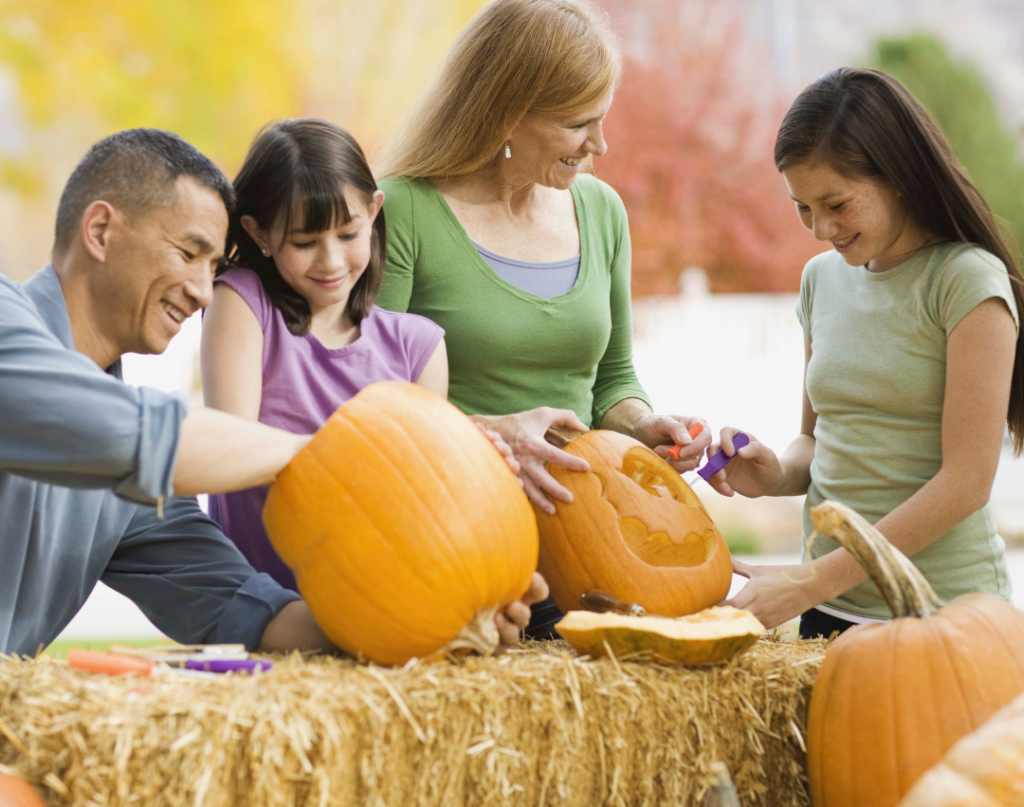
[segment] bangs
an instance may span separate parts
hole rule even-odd
[[[283,206],[284,223],[284,238],[294,229],[307,233],[318,233],[350,222],[352,217],[344,192],[346,184],[341,177],[331,175],[325,172],[305,169],[300,170],[290,193]]]

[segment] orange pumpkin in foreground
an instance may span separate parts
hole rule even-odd
[[[914,785],[900,803],[898,807],[1008,807],[1021,804],[1024,799],[1024,694],[1012,701],[979,729],[958,741],[947,753],[939,764],[927,771]]]
[[[280,475],[269,492],[262,518],[277,553],[295,571],[298,587],[321,628],[342,650],[382,664],[403,664],[411,658],[432,656],[443,650],[467,647],[487,653],[499,644],[493,614],[527,592],[537,563],[538,537],[533,511],[514,474],[484,434],[454,406],[418,385],[382,381],[368,387],[338,409]]]
[[[623,601],[640,604],[652,615],[676,617],[692,614],[718,603],[727,596],[731,581],[731,558],[725,542],[697,496],[674,469],[643,444],[618,432],[595,430],[580,435],[567,444],[565,450],[590,462],[590,472],[575,472],[549,464],[548,469],[557,480],[574,494],[573,504],[557,503],[554,517],[535,509],[541,538],[540,571],[547,580],[556,603],[564,613],[580,608],[580,597],[587,589],[599,589]]]
[[[957,740],[973,731],[1024,689],[1024,613],[998,596],[978,593],[961,595],[944,608],[918,569],[863,518],[845,505],[827,501],[810,511],[816,530],[837,540],[862,564],[878,587],[895,618],[889,623],[866,624],[850,629],[831,645],[813,690],[808,722],[808,774],[814,807],[894,806],[926,770],[936,764]]]
[[[45,807],[45,803],[36,790],[24,780],[19,777],[0,772],[0,807]]]

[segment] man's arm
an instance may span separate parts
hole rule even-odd
[[[144,387],[136,389],[103,372],[92,360],[64,346],[46,327],[28,298],[7,282],[0,282],[0,472],[13,473],[47,483],[79,488],[106,488],[129,500],[151,505],[174,494],[221,493],[271,482],[309,438],[200,408],[189,413],[185,397]]]
[[[286,607],[300,600],[299,595],[281,587],[267,575],[257,573],[214,522],[204,515],[193,498],[173,498],[164,509],[164,519],[160,519],[155,508],[138,506],[101,580],[136,603],[156,627],[176,641],[187,643],[242,643],[252,651],[260,647],[268,624],[286,611],[294,615],[295,610]],[[283,639],[274,650],[309,649],[310,626],[291,643]],[[291,616],[286,622],[297,624]]]

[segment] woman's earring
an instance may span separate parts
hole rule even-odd
[[[510,160],[511,156],[510,142],[506,140],[505,149],[505,158]]]
[[[268,256],[268,252],[267,249],[263,248],[262,251],[262,253],[264,256]]]

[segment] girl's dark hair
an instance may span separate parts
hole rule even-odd
[[[1024,315],[1024,283],[1013,235],[1004,235],[992,211],[960,163],[934,119],[899,81],[880,70],[841,68],[825,74],[801,92],[782,121],[775,147],[775,164],[781,172],[791,165],[821,161],[843,176],[873,178],[890,184],[901,194],[914,220],[930,233],[950,241],[964,241],[981,247],[1001,260],[1010,278],[1017,311]],[[1024,334],[1018,333],[1007,421],[1017,455],[1024,450]]]
[[[262,129],[253,143],[234,182],[237,204],[229,226],[226,263],[216,274],[238,266],[248,267],[257,273],[269,298],[281,312],[290,332],[296,335],[308,334],[312,314],[307,301],[283,280],[272,258],[264,256],[256,243],[241,224],[242,216],[249,215],[267,232],[282,215],[285,235],[291,231],[293,216],[300,219],[304,231],[315,233],[352,220],[344,194],[346,186],[358,191],[369,206],[377,186],[364,154],[352,136],[336,125],[319,119],[292,119],[270,123]],[[386,255],[386,227],[384,213],[380,209],[372,225],[370,265],[352,288],[346,309],[353,322],[358,323],[369,311],[381,287]]]

